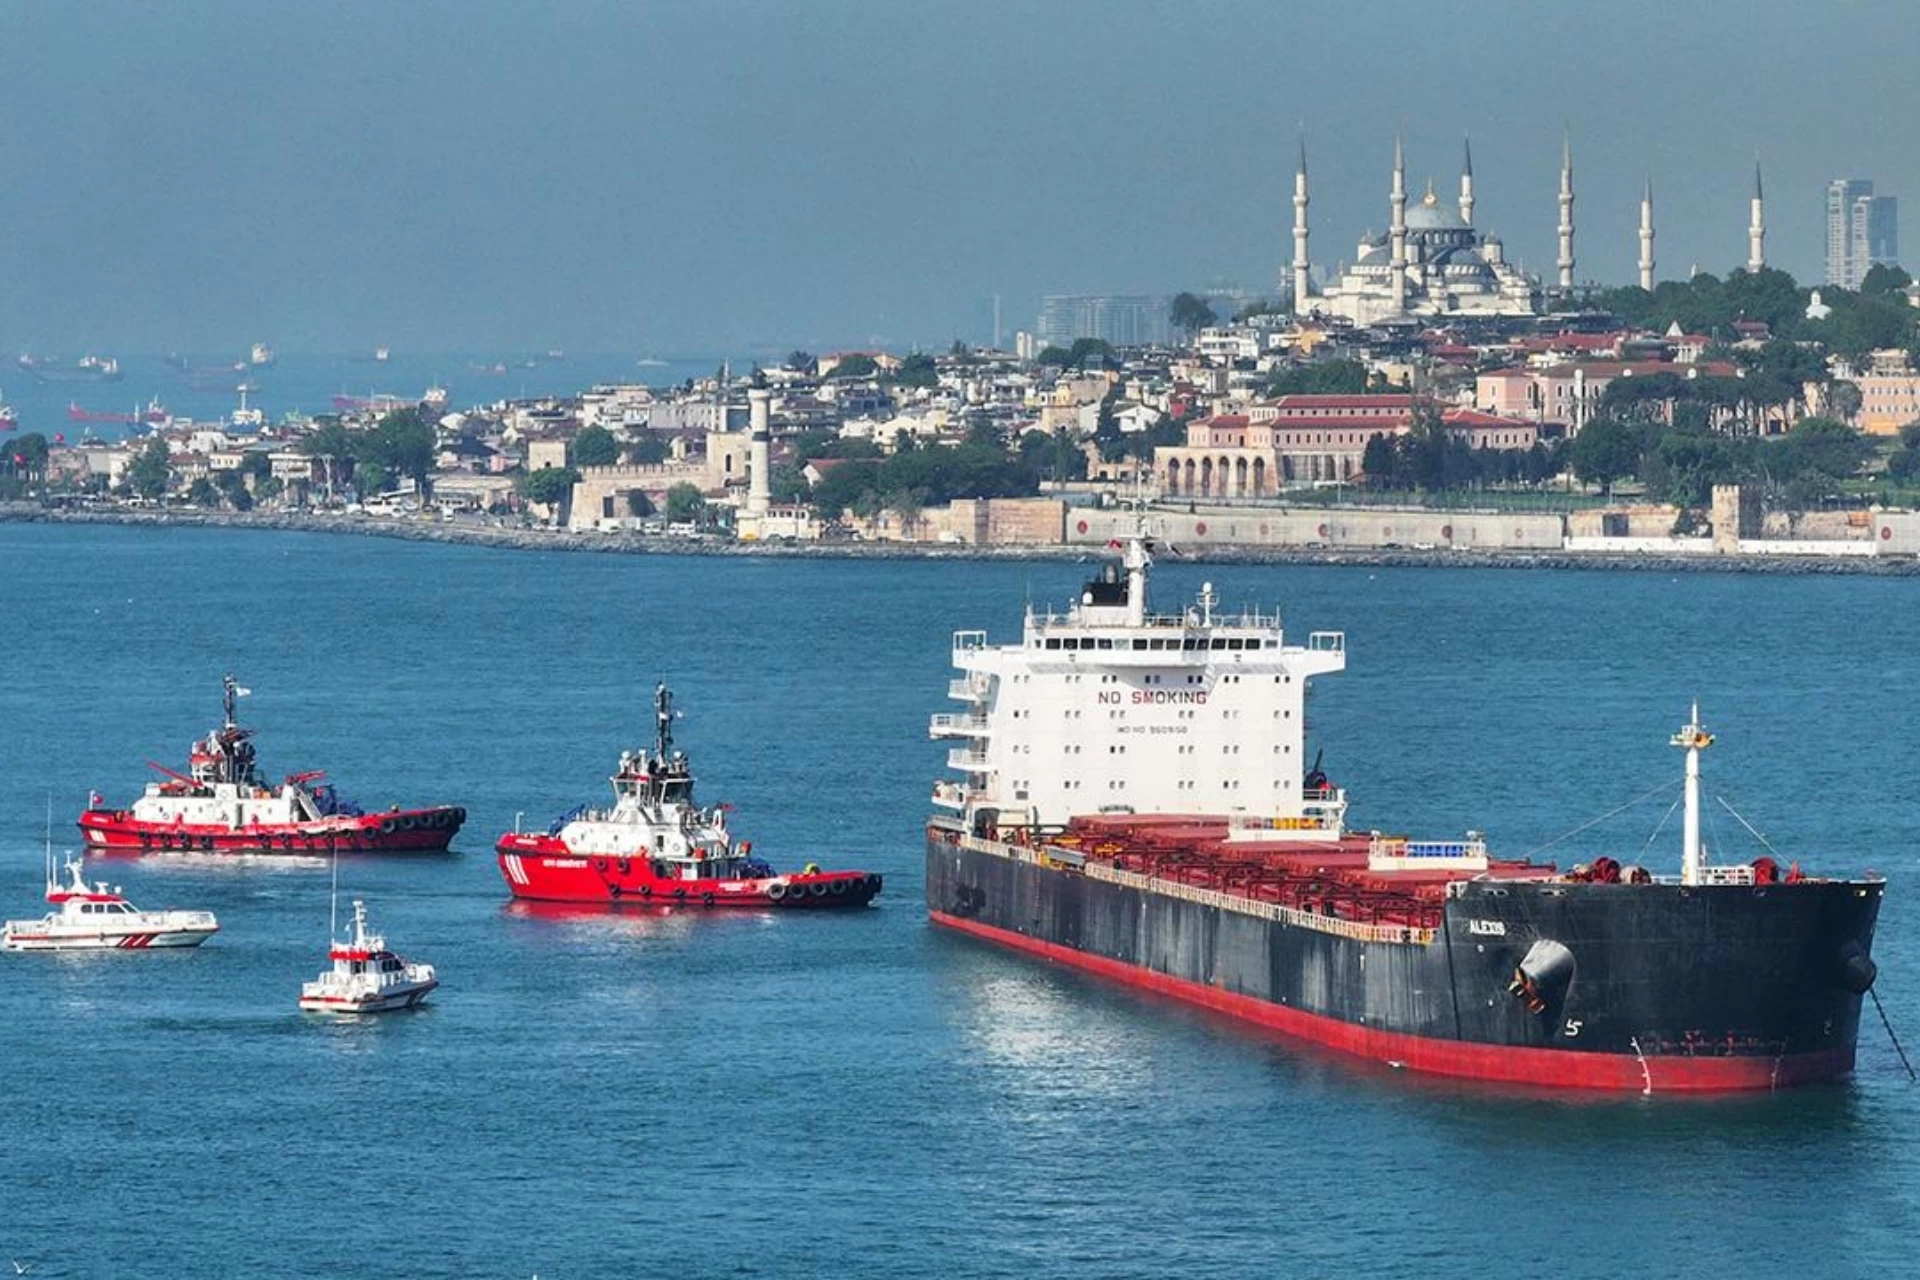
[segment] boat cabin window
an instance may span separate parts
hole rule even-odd
[[[1051,637],[1046,639],[1045,644],[1045,648],[1049,650],[1057,650],[1062,647],[1062,643],[1060,639],[1056,637]]]
[[[350,973],[357,975],[364,974],[366,971],[365,961],[356,960],[351,962]]]

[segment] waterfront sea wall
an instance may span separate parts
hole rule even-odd
[[[1563,540],[1539,538],[1536,521],[1558,522],[1559,516],[1492,516],[1429,512],[1410,522],[1406,512],[1379,513],[1394,521],[1376,527],[1408,530],[1404,543],[1290,544],[1260,540],[1258,515],[1242,511],[1218,526],[1204,514],[1153,515],[1156,536],[1170,545],[1173,558],[1218,563],[1324,564],[1390,567],[1434,566],[1602,570],[1920,576],[1920,514],[1875,515],[1881,554],[1793,554],[1769,541],[1743,542],[1737,554],[1704,554],[1690,550],[1636,550],[1628,546],[1570,549]],[[649,536],[633,532],[605,533],[337,513],[57,510],[26,503],[0,504],[0,523],[116,525],[148,529],[213,528],[332,534],[511,549],[593,553],[855,559],[1077,559],[1132,530],[1136,516],[1122,511],[1070,512],[1065,543],[981,546],[950,542],[738,542],[726,539]],[[1436,535],[1449,523],[1459,530],[1521,530],[1513,543],[1428,540],[1420,534],[1431,525]],[[1286,528],[1320,513],[1288,512]],[[1277,526],[1268,518],[1269,539]]]

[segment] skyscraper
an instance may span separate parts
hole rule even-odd
[[[1897,235],[1897,198],[1874,194],[1872,181],[1862,179],[1834,179],[1827,187],[1826,283],[1855,290],[1873,265],[1896,265],[1898,256]]]

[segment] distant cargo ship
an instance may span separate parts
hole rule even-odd
[[[1710,865],[1700,838],[1699,756],[1712,742],[1695,715],[1671,741],[1685,752],[1682,874],[1674,878],[1604,857],[1572,870],[1492,856],[1482,836],[1428,841],[1345,829],[1346,795],[1315,765],[1303,768],[1305,693],[1310,678],[1345,668],[1344,633],[1314,632],[1305,645],[1287,643],[1276,617],[1218,612],[1210,585],[1182,612],[1158,617],[1147,610],[1148,544],[1135,537],[1062,616],[1029,611],[1019,643],[991,647],[979,630],[954,634],[951,694],[965,709],[933,718],[933,736],[958,740],[947,762],[965,781],[936,783],[926,837],[926,898],[935,924],[1401,1068],[1498,1082],[1652,1092],[1762,1089],[1841,1077],[1853,1069],[1862,999],[1877,977],[1870,951],[1885,884],[1877,877],[1822,879],[1762,855],[1749,863]]]
[[[70,402],[67,411],[67,420],[71,422],[128,425],[157,425],[166,422],[169,415],[167,410],[157,399],[153,399],[141,410],[125,413],[89,410],[82,407],[76,402]]]
[[[17,366],[37,379],[48,382],[85,382],[118,381],[124,377],[116,358],[88,355],[69,365],[55,358],[24,353],[17,358]]]

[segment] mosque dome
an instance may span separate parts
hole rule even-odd
[[[1469,226],[1452,207],[1439,201],[1430,185],[1425,196],[1406,213],[1405,222],[1409,231],[1469,231]]]

